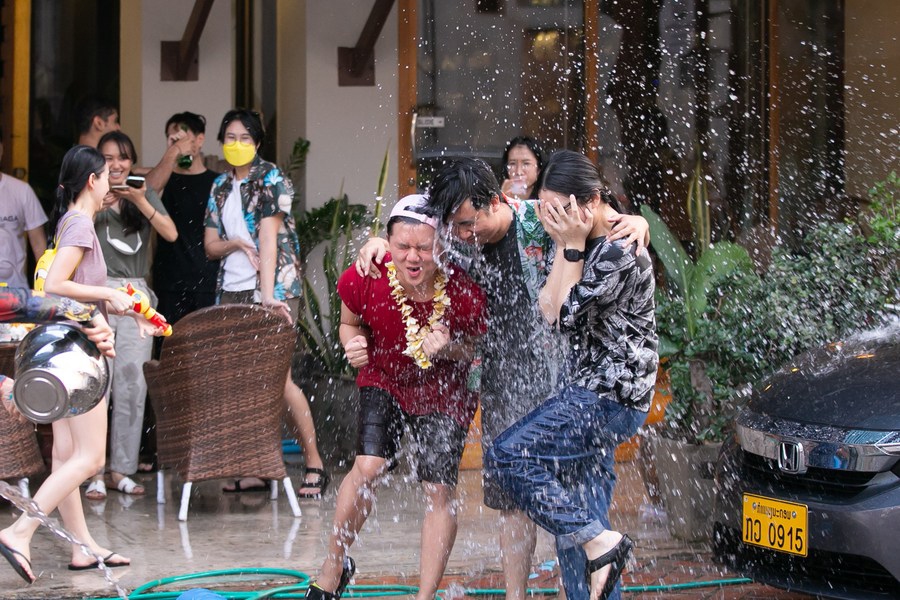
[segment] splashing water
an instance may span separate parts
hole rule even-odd
[[[96,553],[66,530],[58,525],[57,521],[44,514],[33,500],[22,494],[19,489],[0,480],[0,495],[12,503],[30,517],[37,520],[55,535],[66,542],[79,546],[83,553],[97,561],[105,579],[115,588],[118,596],[124,600],[128,600],[128,593],[114,578],[111,570],[103,561],[103,557]]]

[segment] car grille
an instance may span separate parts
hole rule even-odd
[[[815,495],[826,494],[831,497],[852,498],[864,490],[878,473],[817,468],[812,466],[802,475],[786,474],[778,468],[776,461],[742,450],[742,461],[746,476],[754,480],[757,485],[768,487],[775,486],[779,489],[800,495]]]
[[[867,557],[810,549],[808,557],[799,557],[742,544],[737,531],[717,523],[714,532],[714,552],[717,558],[735,569],[756,579],[782,587],[816,593],[826,590],[867,598],[900,598],[900,583],[879,563]]]

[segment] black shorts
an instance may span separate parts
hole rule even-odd
[[[407,430],[411,435],[412,445],[411,449],[412,467],[418,481],[455,486],[458,480],[458,470],[464,447],[467,431],[448,415],[441,413],[433,413],[425,415],[410,415],[404,412],[391,394],[379,388],[371,387],[361,387],[359,397],[359,432],[357,448],[357,455],[377,456],[387,460],[389,464],[395,464],[401,440]]]

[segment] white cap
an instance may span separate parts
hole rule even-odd
[[[420,194],[414,194],[403,197],[392,208],[389,218],[402,217],[413,219],[437,229],[439,224],[438,219],[427,214],[428,204],[428,196]]]

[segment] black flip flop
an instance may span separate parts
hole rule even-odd
[[[298,498],[305,499],[320,499],[324,493],[330,480],[329,476],[325,470],[321,468],[307,467],[304,474],[304,480],[301,485],[301,488],[318,488],[319,492],[297,494]],[[306,482],[306,475],[314,474],[319,476],[317,480],[310,482]]]
[[[103,561],[106,566],[110,568],[126,567],[131,565],[131,562],[117,561],[110,561],[110,559],[116,555],[116,552],[111,552],[108,556],[104,557]],[[73,571],[85,571],[99,568],[99,561],[95,561],[87,565],[75,565],[70,563],[68,566],[68,570]]]
[[[17,574],[23,579],[30,584],[34,583],[35,579],[31,577],[16,557],[21,557],[27,564],[30,570],[32,567],[31,562],[20,552],[7,546],[5,543],[0,542],[0,553],[9,563]]]
[[[608,565],[611,565],[606,581],[599,597],[599,600],[605,600],[612,591],[621,576],[631,554],[633,549],[633,542],[626,533],[621,539],[614,548],[597,558],[587,561],[586,570],[586,576],[589,589],[590,587],[592,573],[599,570]]]

